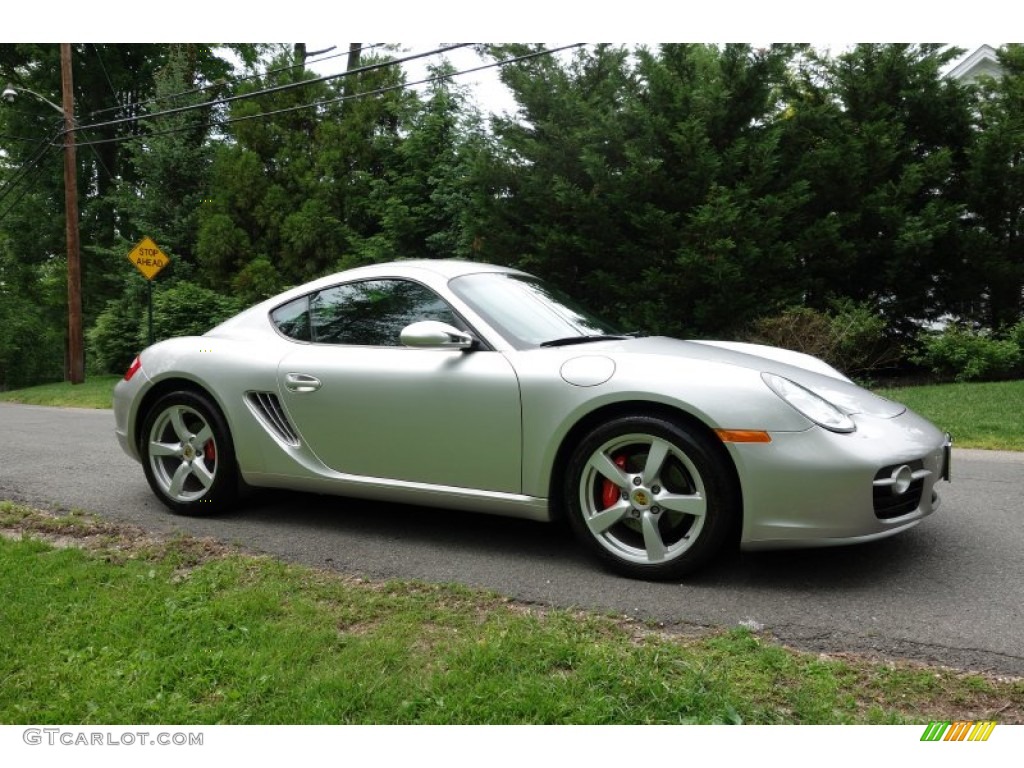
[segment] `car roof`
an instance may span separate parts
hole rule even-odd
[[[449,278],[460,276],[466,274],[486,272],[520,272],[513,268],[485,263],[454,259],[408,259],[373,265],[368,269],[378,269],[385,271],[411,269],[431,272]]]
[[[519,270],[498,265],[451,259],[409,259],[373,264],[331,274],[292,288],[275,297],[279,299],[302,295],[307,292],[323,289],[339,283],[355,280],[390,277],[424,278],[428,275],[446,280],[468,274],[485,273],[506,273],[523,274]]]

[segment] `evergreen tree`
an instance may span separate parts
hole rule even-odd
[[[811,194],[799,212],[788,219],[787,236],[793,239],[801,269],[806,305],[825,310],[832,299],[842,296],[879,305],[893,324],[942,315],[943,299],[962,285],[960,222],[963,206],[962,182],[966,147],[972,136],[966,90],[940,73],[957,52],[937,45],[871,45],[859,45],[833,59],[809,54],[785,94],[782,167],[793,182],[807,184]]]
[[[121,233],[130,243],[148,235],[173,257],[170,269],[176,275],[187,275],[194,271],[199,209],[209,198],[208,179],[212,150],[210,142],[212,106],[147,119],[137,130],[139,137],[128,144],[135,182],[121,185],[119,210],[125,220]],[[169,44],[165,63],[154,75],[154,101],[143,108],[143,113],[156,114],[206,104],[218,96],[218,87],[211,87],[198,69],[197,46],[190,44]]]
[[[392,163],[372,185],[369,203],[375,207],[381,229],[355,246],[361,260],[380,261],[396,258],[466,258],[472,256],[472,237],[468,217],[472,195],[466,180],[479,147],[482,131],[479,114],[469,103],[465,91],[445,79],[455,70],[447,64],[428,70],[436,79],[430,86],[426,102],[409,100],[404,106],[404,139],[395,146]]]
[[[383,178],[399,137],[400,90],[385,90],[401,83],[401,71],[396,67],[383,67],[347,76],[357,78],[356,85],[334,82],[311,84],[233,103],[230,112],[232,139],[217,149],[212,170],[211,202],[201,210],[198,252],[206,279],[219,288],[232,286],[250,300],[320,275],[342,264],[359,261],[358,244],[381,229],[371,202],[374,181]],[[281,68],[282,58],[271,67],[278,70],[266,80],[256,79],[240,91],[245,93],[313,78],[308,71]],[[382,90],[382,95],[370,98],[358,94]],[[344,97],[344,89],[356,88],[352,98]]]
[[[1005,47],[998,53],[1004,74],[998,79],[985,78],[978,86],[976,103],[978,126],[969,154],[967,235],[968,243],[965,260],[977,289],[979,319],[991,328],[1002,329],[1015,325],[1024,315],[1024,45],[1014,44]]]
[[[485,249],[499,259],[524,265],[584,294],[589,302],[627,327],[681,335],[732,332],[760,313],[795,297],[789,278],[793,262],[788,244],[778,238],[783,219],[804,197],[802,185],[781,186],[777,178],[777,134],[769,120],[788,56],[786,47],[756,51],[747,46],[670,45],[654,51],[639,49],[633,58],[626,49],[603,46],[578,54],[565,66],[553,58],[539,58],[508,69],[504,76],[523,108],[517,118],[497,121],[494,127],[504,149],[490,180],[495,193],[490,230],[500,232]],[[515,48],[497,52],[523,53]]]

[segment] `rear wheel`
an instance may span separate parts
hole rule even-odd
[[[629,415],[599,426],[583,439],[571,457],[564,492],[571,526],[580,540],[605,563],[624,576],[652,579],[676,579],[702,566],[723,548],[739,518],[738,495],[733,477],[724,463],[727,459],[705,434],[659,417]]]
[[[177,513],[193,515],[209,514],[229,508],[237,499],[237,470],[231,436],[218,409],[203,395],[188,391],[179,391],[165,395],[151,409],[143,425],[141,450],[146,478],[155,494],[164,504]]]

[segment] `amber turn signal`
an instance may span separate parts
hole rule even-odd
[[[732,430],[720,429],[715,432],[723,442],[742,443],[770,443],[771,439],[770,434],[764,431],[750,430]]]

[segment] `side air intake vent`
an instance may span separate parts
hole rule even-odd
[[[246,401],[250,409],[270,432],[277,438],[288,445],[296,447],[299,445],[299,440],[296,432],[287,417],[276,394],[268,392],[247,392]]]

